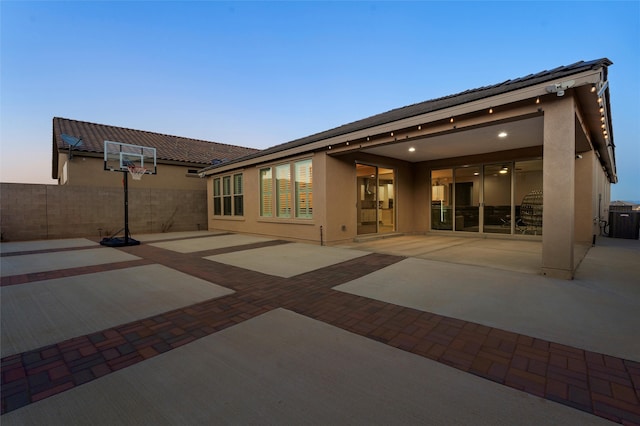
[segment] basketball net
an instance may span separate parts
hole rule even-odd
[[[128,166],[129,173],[130,173],[134,180],[141,180],[143,175],[146,173],[147,169],[143,167],[137,166]]]

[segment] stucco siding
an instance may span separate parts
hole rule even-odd
[[[112,187],[122,188],[123,172],[104,171],[104,163],[103,158],[74,155],[70,161],[67,154],[59,154],[59,177],[61,185],[76,186]],[[196,173],[188,174],[189,170],[199,170],[198,165],[190,168],[183,165],[157,164],[157,175],[144,175],[141,181],[132,182],[133,178],[129,177],[130,186],[141,188],[160,188],[173,189],[204,190],[206,186],[205,179],[201,179]],[[68,180],[64,181],[65,169]]]

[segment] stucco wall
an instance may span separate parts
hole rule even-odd
[[[98,238],[115,232],[124,227],[124,194],[122,186],[116,187],[89,187],[1,183],[0,188],[0,227],[3,241],[12,241],[80,237]],[[205,229],[207,226],[207,213],[206,190],[186,190],[143,188],[137,188],[129,185],[129,227],[133,238],[136,234]]]
[[[81,156],[76,153],[70,161],[67,154],[59,154],[59,171],[58,176],[62,185],[77,186],[92,186],[122,188],[122,173],[106,171],[104,169],[104,162],[102,158]],[[132,186],[140,188],[206,190],[206,180],[201,178],[196,174],[189,174],[187,170],[198,170],[197,166],[189,167],[175,165],[157,164],[157,174],[146,176],[139,182],[132,183]]]
[[[306,156],[290,158],[284,161],[269,163],[256,167],[247,168],[240,171],[243,175],[244,213],[242,217],[226,216],[212,216],[213,208],[213,177],[207,178],[207,203],[211,212],[208,218],[208,230],[221,230],[273,237],[283,237],[288,239],[314,243],[320,243],[320,226],[324,225],[325,217],[324,207],[327,203],[323,193],[324,179],[324,159],[317,156]],[[267,167],[274,167],[281,164],[287,164],[309,158],[313,158],[313,219],[281,218],[273,217],[269,218],[260,216],[260,169]],[[224,173],[219,176],[229,175]],[[232,174],[240,172],[236,170]],[[326,234],[322,237],[326,239]]]
[[[357,216],[356,205],[357,201],[356,172],[355,161],[393,169],[397,172],[394,184],[396,195],[396,229],[400,232],[415,232],[414,212],[411,207],[414,195],[413,170],[410,164],[402,161],[360,153],[335,157],[320,153],[312,154],[313,164],[313,219],[307,220],[293,218],[289,219],[260,217],[259,193],[260,169],[264,167],[272,167],[284,162],[264,164],[258,167],[242,169],[244,190],[244,215],[240,217],[214,217],[210,214],[208,224],[209,230],[222,230],[317,243],[323,242],[328,245],[349,241],[357,236]],[[207,186],[209,211],[213,212],[212,191],[213,177],[209,177]],[[292,163],[310,156],[288,158],[284,163]]]

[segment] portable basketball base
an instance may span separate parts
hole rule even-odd
[[[112,247],[119,247],[139,245],[140,241],[131,238],[128,221],[129,217],[128,210],[128,174],[131,173],[135,180],[140,180],[143,174],[156,174],[156,152],[155,148],[127,144],[109,141],[104,141],[104,170],[112,171],[116,171],[124,173],[123,181],[124,193],[124,228],[109,237],[103,238],[100,242],[101,245]],[[116,237],[122,230],[124,230],[124,237]]]

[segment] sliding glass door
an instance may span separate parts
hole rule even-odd
[[[543,207],[542,184],[542,159],[520,161],[468,166],[436,170],[431,171],[431,230],[448,230],[470,232],[508,234],[525,234],[542,235],[542,211]]]
[[[395,212],[396,206],[394,170],[365,164],[356,164],[357,185],[357,234],[360,235],[380,233],[389,233],[395,231]]]
[[[445,169],[441,170],[436,170],[432,171],[431,182],[431,221],[432,229],[437,230],[453,230],[453,199],[452,195],[453,181],[453,169]]]
[[[498,164],[484,165],[483,193],[484,195],[484,225],[483,229],[485,233],[498,233],[511,234],[512,205],[511,186],[512,163],[502,163]]]
[[[455,182],[454,191],[455,213],[454,228],[456,231],[479,232],[480,203],[481,187],[481,168],[477,166],[455,168]]]
[[[542,235],[542,220],[543,204],[542,181],[542,159],[520,161],[515,163],[515,203],[516,213],[515,232],[525,234]]]

